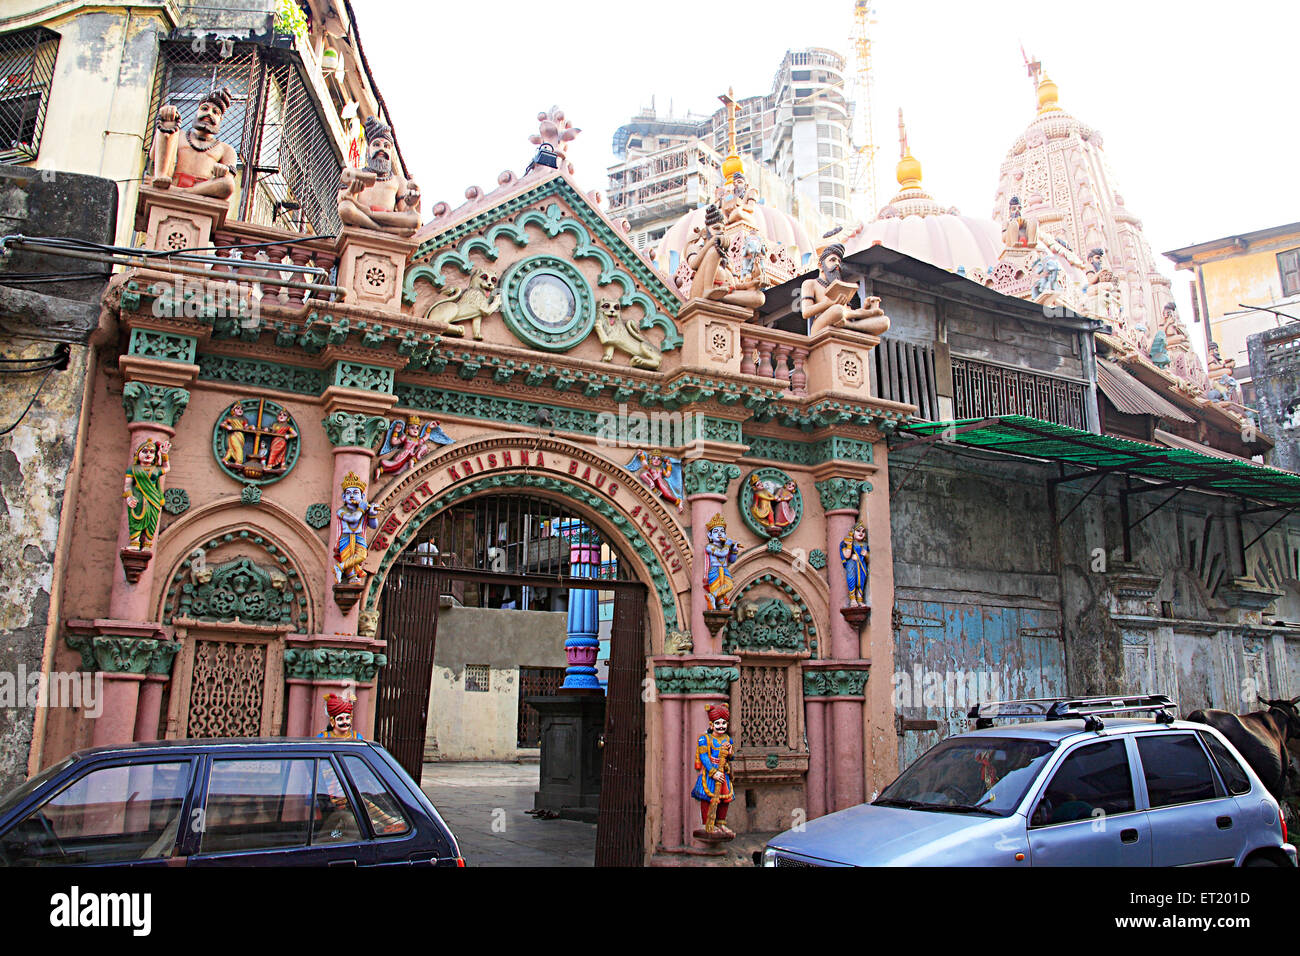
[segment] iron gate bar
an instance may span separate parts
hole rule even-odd
[[[411,561],[399,560],[393,567],[413,567],[422,568],[448,579],[461,579],[501,586],[561,587],[571,589],[612,590],[647,590],[647,585],[637,580],[600,579],[559,575],[553,576],[513,574],[481,571],[473,568],[424,565],[417,559]]]

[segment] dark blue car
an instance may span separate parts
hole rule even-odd
[[[0,864],[10,866],[342,866],[409,865],[463,866],[456,840],[426,796],[384,748],[370,741],[315,738],[267,738],[157,741],[79,751],[41,772],[0,801]]]

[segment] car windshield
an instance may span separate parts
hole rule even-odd
[[[879,805],[949,812],[981,813],[1005,817],[1013,812],[1053,751],[1053,744],[1038,739],[979,737],[952,737],[928,751],[887,788],[874,803]]]

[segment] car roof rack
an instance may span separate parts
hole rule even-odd
[[[983,702],[972,707],[967,716],[976,720],[977,730],[992,726],[994,718],[1011,718],[1032,717],[1049,720],[1083,719],[1087,730],[1100,730],[1105,728],[1100,716],[1124,713],[1154,713],[1159,723],[1173,723],[1176,704],[1165,694],[1130,696],[1074,698],[1046,698]]]

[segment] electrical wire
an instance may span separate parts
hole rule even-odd
[[[18,418],[13,424],[0,431],[0,436],[4,436],[14,431],[23,420],[31,409],[49,377],[52,372],[63,363],[54,363],[45,367],[45,373],[28,403]],[[28,371],[39,371],[39,369],[25,370]]]

